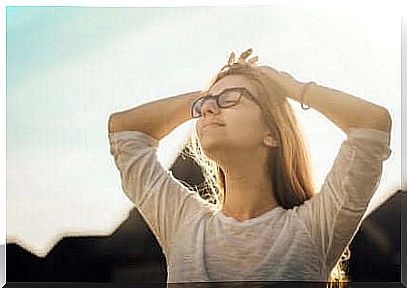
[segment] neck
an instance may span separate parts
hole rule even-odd
[[[221,210],[225,214],[241,221],[252,218],[258,217],[279,205],[274,197],[271,180],[266,168],[266,161],[261,162],[257,159],[266,159],[266,157],[254,157],[251,154],[250,157],[233,158],[233,165],[225,166],[221,166],[225,174],[225,200]]]

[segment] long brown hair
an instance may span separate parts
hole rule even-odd
[[[271,148],[268,157],[268,170],[275,198],[279,205],[286,209],[290,209],[303,203],[315,195],[315,190],[312,176],[308,149],[291,105],[287,100],[287,92],[257,67],[244,63],[234,63],[216,74],[208,86],[207,91],[221,79],[229,75],[241,75],[250,81],[257,91],[261,91],[257,97],[264,120],[268,126],[273,138],[278,142],[278,146]],[[225,197],[225,174],[219,165],[214,161],[206,156],[201,146],[195,128],[186,145],[186,153],[201,167],[205,180],[205,186],[198,189],[202,197],[219,208],[223,205]],[[338,263],[330,273],[327,287],[345,287],[340,282],[347,281],[344,263],[349,257],[350,252],[347,246],[345,252]]]

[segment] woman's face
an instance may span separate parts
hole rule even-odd
[[[196,124],[197,134],[204,152],[211,158],[216,157],[215,155],[219,153],[229,153],[233,151],[240,153],[253,151],[264,145],[264,137],[269,131],[264,123],[262,114],[259,106],[247,97],[242,96],[237,104],[233,106],[225,108],[219,108],[216,103],[216,99],[209,99],[205,101],[202,107],[202,115],[198,120]],[[245,87],[250,93],[257,98],[258,92],[248,79],[240,75],[228,75],[221,79],[209,90],[208,94],[215,95],[222,93],[225,89],[235,87]],[[211,123],[221,123],[212,125],[204,126]]]

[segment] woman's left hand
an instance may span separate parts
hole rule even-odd
[[[277,83],[286,93],[287,95],[286,96],[300,102],[302,100],[298,98],[300,98],[304,87],[307,83],[300,82],[298,81],[292,76],[288,73],[281,71],[281,72],[269,66],[259,66],[258,68]]]

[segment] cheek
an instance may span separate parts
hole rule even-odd
[[[227,112],[231,112],[226,114],[225,117],[228,123],[233,124],[239,125],[240,127],[247,126],[254,126],[260,123],[261,117],[261,112],[255,109],[249,108],[251,109],[247,108],[244,110],[233,110]]]
[[[238,114],[236,113],[229,115],[227,123],[229,127],[228,131],[236,137],[251,138],[253,141],[262,136],[263,129],[261,123],[262,118],[256,112],[258,111],[249,111],[249,113],[242,113]]]

